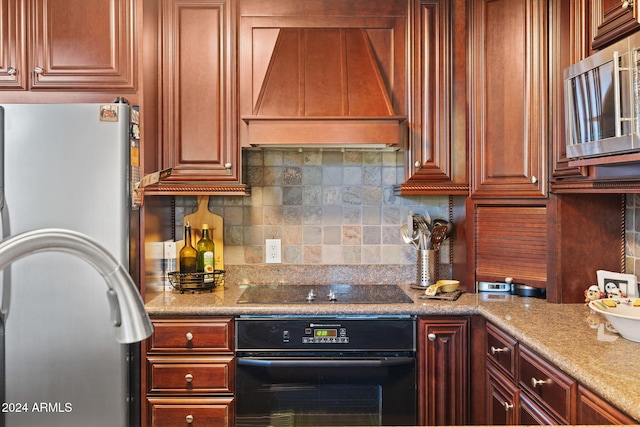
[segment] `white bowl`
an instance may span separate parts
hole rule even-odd
[[[604,299],[593,300],[589,303],[589,307],[595,311],[604,315],[611,324],[622,337],[628,340],[636,342],[640,342],[640,298],[608,298]]]

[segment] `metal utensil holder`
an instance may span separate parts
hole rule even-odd
[[[439,250],[430,249],[432,250],[418,249],[417,268],[417,286],[426,287],[436,283],[438,281],[439,265]]]

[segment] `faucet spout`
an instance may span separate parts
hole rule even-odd
[[[116,313],[114,324],[117,329],[116,336],[117,341],[121,343],[132,343],[144,340],[153,333],[153,327],[147,314],[141,297],[132,278],[112,254],[96,241],[81,233],[64,229],[40,229],[22,233],[8,238],[0,242],[0,270],[21,258],[30,254],[48,251],[66,252],[85,260],[101,274],[109,287],[108,294],[113,310],[119,310],[119,317]]]

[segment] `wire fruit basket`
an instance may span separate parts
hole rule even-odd
[[[186,273],[182,273],[178,271],[170,272],[168,274],[170,283],[175,290],[181,293],[189,292],[193,293],[205,291],[211,292],[216,287],[224,284],[224,270],[214,270],[213,273],[206,272]]]

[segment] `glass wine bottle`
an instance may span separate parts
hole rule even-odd
[[[197,251],[193,246],[191,242],[191,225],[187,222],[184,233],[185,243],[184,247],[180,250],[179,255],[180,273],[196,273],[196,263]]]
[[[196,247],[197,253],[196,267],[198,272],[202,272],[206,273],[204,277],[204,282],[209,283],[214,281],[214,260],[215,246],[213,241],[210,236],[209,224],[202,224],[202,237],[197,243]]]

